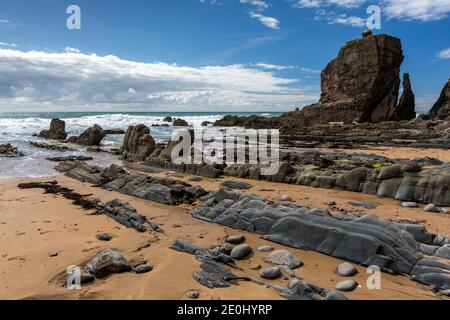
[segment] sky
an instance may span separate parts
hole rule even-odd
[[[367,9],[371,4],[381,7],[381,29],[373,32],[389,34],[401,38],[405,57],[401,72],[409,72],[419,111],[426,111],[433,105],[450,76],[450,0],[178,0],[1,0],[0,5],[0,112],[31,111],[223,111],[287,111],[316,102],[320,97],[320,72],[346,42],[361,37],[361,32],[366,29]],[[66,11],[71,4],[80,7],[80,29],[69,29],[66,21],[73,22],[72,13]]]

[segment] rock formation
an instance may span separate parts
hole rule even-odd
[[[173,126],[178,127],[185,127],[189,126],[188,122],[183,119],[176,119],[175,121],[174,119]]]
[[[391,120],[397,104],[400,81],[400,67],[404,58],[400,39],[387,35],[371,35],[347,43],[340,51],[338,57],[329,63],[322,73],[321,81],[322,95],[319,103],[309,106],[298,112],[284,117],[288,119],[292,116],[295,116],[294,122],[299,118],[305,124],[311,124],[323,122],[378,122]]]
[[[99,125],[95,124],[94,126],[89,128],[83,133],[80,136],[76,137],[75,136],[68,138],[68,142],[85,146],[98,146],[102,143],[101,142],[105,136],[105,132],[104,131]]]
[[[165,178],[153,177],[143,174],[129,174],[119,166],[113,165],[107,168],[102,168],[94,166],[90,166],[83,162],[79,161],[66,161],[60,163],[55,169],[63,173],[67,176],[82,182],[86,182],[103,188],[110,191],[114,191],[144,199],[153,201],[169,205],[190,204],[207,193],[200,187],[195,187],[179,180]]]
[[[399,224],[369,216],[364,216],[359,218],[343,215],[331,215],[328,210],[311,208],[303,206],[285,205],[265,199],[261,197],[244,193],[229,192],[222,189],[204,198],[205,204],[193,212],[193,216],[199,219],[262,235],[263,239],[289,246],[306,250],[310,250],[367,266],[377,266],[385,272],[396,274],[410,274],[413,280],[429,286],[433,285],[437,291],[443,291],[450,289],[450,265],[449,256],[444,253],[445,258],[439,261],[441,255],[436,255],[437,251],[447,252],[450,239],[430,233],[421,225]],[[429,247],[435,248],[431,254],[435,258],[424,258],[423,253],[430,255]]]
[[[42,138],[54,140],[64,140],[67,138],[67,134],[65,130],[65,123],[63,120],[57,119],[52,119],[51,121],[50,128],[49,130],[45,130],[40,132],[38,136]]]
[[[124,160],[131,161],[143,161],[153,153],[156,147],[155,140],[151,137],[149,128],[144,125],[138,125],[136,126],[130,126],[127,131],[124,140],[123,145],[120,151]]]
[[[429,118],[434,119],[439,119],[441,120],[450,119],[450,78],[449,80],[444,87],[438,100],[432,108],[429,114],[428,115]]]
[[[400,120],[398,121],[406,120],[410,120],[416,118],[415,105],[415,96],[412,89],[409,74],[405,72],[403,79],[403,92],[398,105],[395,113],[392,120]]]
[[[18,149],[10,144],[0,144],[0,157],[18,157],[23,155],[24,154],[20,153]]]

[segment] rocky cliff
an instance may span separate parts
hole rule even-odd
[[[432,108],[428,116],[433,119],[438,119],[443,120],[447,119],[450,120],[450,78],[449,80],[444,87],[438,100],[434,106]]]

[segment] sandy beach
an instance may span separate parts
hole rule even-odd
[[[126,228],[105,216],[92,216],[90,211],[84,211],[60,196],[42,194],[43,189],[18,190],[17,183],[31,181],[27,179],[1,180],[0,185],[0,248],[2,269],[0,275],[0,299],[186,299],[185,293],[194,289],[200,291],[200,299],[218,298],[235,300],[258,299],[282,299],[277,291],[253,283],[243,282],[226,289],[209,289],[196,282],[192,277],[193,272],[198,271],[200,263],[192,256],[168,248],[177,239],[184,239],[206,248],[222,244],[227,235],[244,234],[251,246],[271,245],[277,250],[285,247],[262,240],[256,235],[239,231],[194,219],[190,214],[192,207],[187,205],[172,207],[92,187],[63,176],[56,176],[59,185],[71,188],[82,194],[91,194],[105,201],[117,198],[129,202],[142,214],[150,218],[164,228],[166,235],[160,234],[156,236]],[[444,215],[424,213],[421,209],[402,209],[398,201],[353,193],[255,181],[248,181],[254,186],[249,192],[275,199],[281,194],[288,193],[299,203],[323,208],[325,201],[336,200],[337,206],[348,208],[348,201],[357,199],[374,201],[380,205],[377,209],[364,211],[395,220],[400,219],[423,220],[431,231],[450,234],[450,219]],[[117,249],[130,261],[146,260],[154,269],[149,273],[140,275],[132,273],[116,274],[87,286],[83,286],[82,290],[69,290],[63,287],[62,276],[68,266],[82,264],[107,247]],[[382,275],[382,290],[369,290],[366,286],[367,276],[365,267],[357,267],[359,272],[355,278],[361,286],[347,296],[351,299],[443,299],[405,276]],[[334,273],[335,268],[343,261],[317,253],[288,248],[304,262],[305,266],[295,271],[297,276],[304,281],[330,289],[343,279]],[[237,264],[245,270],[237,273],[258,278],[258,271],[250,270],[253,264],[268,265],[263,261],[267,254],[258,252]],[[200,183],[206,190],[218,189],[218,179],[205,179]],[[100,233],[107,233],[113,236],[112,242],[98,241],[95,236]],[[276,279],[270,283],[287,286],[288,281]],[[178,178],[187,179],[191,176],[175,174]],[[57,257],[50,257],[48,253],[58,251]],[[53,180],[46,178],[38,181]],[[150,247],[143,246],[148,242]]]

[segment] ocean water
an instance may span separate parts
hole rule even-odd
[[[93,153],[87,152],[85,147],[73,145],[68,145],[77,151],[62,152],[33,148],[29,142],[34,142],[58,144],[58,142],[42,139],[32,135],[49,128],[51,118],[60,118],[66,122],[66,130],[69,136],[78,135],[92,125],[97,124],[106,129],[121,129],[125,130],[131,125],[143,124],[149,127],[152,135],[157,142],[167,142],[176,128],[170,127],[151,127],[155,124],[164,124],[163,119],[168,116],[185,119],[191,126],[201,126],[202,122],[207,121],[213,122],[220,119],[229,114],[241,116],[245,116],[254,114],[268,117],[280,115],[280,113],[269,113],[265,112],[257,113],[222,113],[218,112],[212,113],[165,113],[161,112],[109,113],[50,112],[20,113],[9,112],[0,114],[0,144],[10,143],[25,155],[19,158],[8,158],[0,157],[0,178],[35,177],[49,177],[57,174],[54,168],[56,164],[45,159],[51,157],[78,155],[91,156],[95,159],[89,163],[105,166],[115,163],[120,164],[121,162],[118,157],[107,153]],[[109,149],[121,147],[124,135],[109,135],[102,141],[102,149]]]

